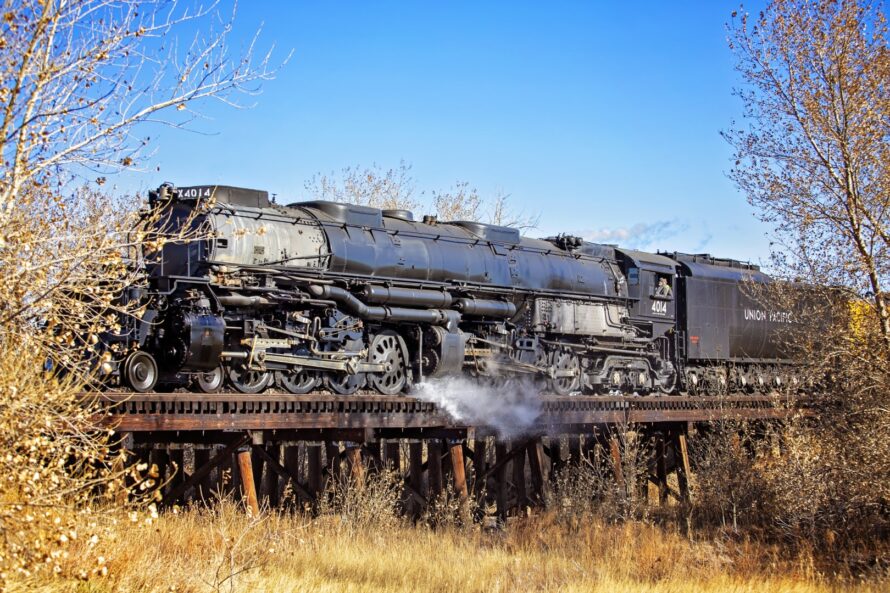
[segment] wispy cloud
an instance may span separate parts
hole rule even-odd
[[[578,233],[586,240],[599,243],[614,243],[624,247],[638,249],[650,249],[658,247],[665,248],[664,241],[687,231],[689,224],[676,220],[667,220],[650,223],[637,223],[628,227],[604,227],[599,229],[585,230]]]

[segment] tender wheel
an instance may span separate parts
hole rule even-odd
[[[205,373],[196,374],[193,380],[192,387],[197,391],[203,393],[218,393],[224,384],[225,374],[222,366],[219,366],[215,369]]]
[[[551,365],[556,373],[571,373],[571,376],[557,376],[551,380],[551,387],[556,394],[564,396],[579,390],[580,384],[580,362],[578,358],[569,351],[561,350],[557,350],[551,354]]]
[[[158,378],[158,367],[153,357],[145,351],[136,351],[127,356],[123,364],[121,371],[124,384],[137,392],[144,392],[151,391],[156,385]]]
[[[366,378],[363,373],[353,375],[349,375],[345,373],[327,373],[324,378],[324,385],[334,393],[341,395],[349,395],[353,394],[364,386]]]
[[[276,371],[275,376],[277,384],[289,393],[296,394],[305,394],[310,392],[317,387],[319,380],[319,376],[314,371],[302,370],[290,370],[288,371]]]
[[[229,369],[229,378],[230,382],[235,389],[241,393],[248,394],[253,394],[260,393],[271,384],[273,378],[271,373],[267,371],[258,371],[247,369],[242,365],[234,366]]]
[[[368,373],[368,382],[372,388],[384,395],[394,395],[400,393],[405,387],[407,383],[407,374],[405,366],[405,362],[398,335],[394,332],[387,331],[373,337],[369,355],[369,362],[377,364],[383,364],[385,368],[384,372]]]

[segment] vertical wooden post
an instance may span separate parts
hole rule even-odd
[[[272,468],[270,463],[264,463],[264,470],[261,485],[262,495],[263,499],[267,500],[269,507],[277,507],[279,503],[279,474]],[[267,452],[276,462],[281,463],[282,446],[276,443],[271,443],[267,448]]]
[[[363,490],[365,483],[365,467],[362,459],[361,448],[358,444],[352,443],[348,443],[346,450],[346,456],[349,468],[351,482],[353,487],[360,491]]]
[[[307,445],[306,448],[308,477],[308,488],[317,501],[323,490],[322,445]]]
[[[577,435],[570,435],[568,439],[569,457],[569,461],[572,465],[579,466],[581,462],[581,448],[580,437]]]
[[[251,459],[253,475],[253,482],[258,501],[262,501],[262,496],[263,492],[262,487],[263,483],[262,479],[265,463],[264,459],[256,449],[262,447],[262,444],[254,444],[251,448]],[[242,473],[242,482],[243,480],[243,471]],[[243,465],[241,469],[243,470]]]
[[[582,462],[586,461],[593,466],[595,466],[597,462],[597,451],[601,435],[596,432],[595,428],[593,433],[585,434],[583,436],[583,442],[581,445],[581,460]]]
[[[226,492],[231,494],[236,502],[242,498],[242,484],[240,467],[238,461],[237,452],[235,452],[226,462],[227,467],[231,470],[231,478],[226,487]]]
[[[142,447],[133,449],[134,458],[132,462],[135,463],[144,463],[149,466],[151,462],[151,450],[145,447]]]
[[[485,438],[478,438],[474,440],[473,451],[474,485],[474,491],[477,497],[485,492],[486,487],[485,480],[481,478],[487,468],[487,443]]]
[[[656,476],[659,492],[659,503],[664,506],[667,502],[669,492],[668,490],[666,464],[666,458],[665,435],[660,431],[655,434]]]
[[[288,445],[284,447],[284,467],[294,479],[299,480],[301,472],[300,449],[300,445]],[[289,480],[279,480],[282,484],[279,490],[279,496],[283,496],[284,491],[288,488]],[[293,495],[297,508],[300,508],[300,496],[297,490],[293,489]]]
[[[442,469],[443,485],[448,483],[452,478],[452,466],[450,458],[450,447],[448,442],[443,440],[440,444],[440,450],[442,451],[442,455],[440,463]]]
[[[237,454],[239,468],[241,476],[242,486],[247,506],[249,512],[256,516],[259,514],[259,508],[254,479],[254,471],[252,465],[252,455],[250,446],[239,450]]]
[[[443,489],[442,458],[442,449],[439,439],[427,440],[427,467],[429,487],[429,498],[432,500],[440,495]]]
[[[677,476],[680,496],[683,503],[688,504],[690,500],[689,481],[690,469],[687,445],[687,437],[685,433],[681,431],[677,434],[676,441],[676,447],[675,451],[677,459]]]
[[[169,455],[170,467],[168,488],[173,489],[175,488],[184,481],[185,466],[184,459],[184,450],[181,448],[169,449]]]
[[[412,489],[422,497],[426,497],[423,481],[423,441],[411,441],[409,445],[409,483]],[[415,502],[411,506],[413,516],[418,517],[423,511],[421,503],[412,498]]]
[[[549,475],[552,480],[562,468],[562,463],[561,440],[559,436],[550,437],[548,442],[550,454],[550,471]]]
[[[544,454],[543,445],[539,437],[528,444],[526,449],[528,454],[533,496],[532,501],[535,504],[540,506],[544,504],[544,486],[546,479],[544,464]]]
[[[368,442],[362,444],[361,448],[365,454],[365,465],[368,473],[372,474],[380,472],[383,468],[385,466],[382,454],[383,443],[379,440]]]
[[[496,498],[497,504],[497,513],[500,520],[505,522],[507,517],[507,464],[505,463],[499,467],[496,473],[496,482],[497,494]],[[499,441],[496,444],[496,465],[507,457],[507,443]]]
[[[195,499],[202,501],[208,501],[211,497],[211,477],[209,473],[205,477],[200,480],[195,489]],[[194,459],[195,471],[206,465],[210,459],[210,450],[206,448],[196,448],[194,450]]]
[[[513,481],[516,492],[516,508],[522,510],[528,503],[528,499],[526,485],[525,472],[526,446],[522,446],[523,450],[512,458],[513,470]],[[517,442],[513,444],[517,447]]]
[[[650,479],[649,461],[647,457],[645,461],[645,467],[642,468],[638,467],[634,468],[634,475],[628,478],[632,483],[628,484],[628,488],[633,488],[637,500],[643,504],[648,505],[649,501]],[[646,427],[639,427],[640,432],[637,437],[639,443],[645,443],[645,450],[648,450],[648,443],[650,442],[649,431]]]
[[[168,450],[165,448],[157,448],[151,450],[150,457],[150,464],[156,466],[158,477],[156,478],[157,486],[156,488],[160,488],[162,493],[165,494],[170,488],[164,484],[168,480],[169,458]]]
[[[401,470],[400,442],[397,440],[389,440],[385,442],[384,451],[384,463],[387,468],[393,471],[400,472]]]
[[[626,494],[627,488],[623,472],[622,459],[619,438],[613,434],[609,436],[609,447],[614,477],[619,488]]]
[[[339,484],[341,470],[340,455],[340,443],[329,441],[325,443],[326,450],[327,466],[329,473],[329,479],[335,484]]]
[[[468,494],[465,470],[463,450],[463,442],[459,440],[451,443],[450,448],[450,457],[455,491],[463,502],[468,498]]]

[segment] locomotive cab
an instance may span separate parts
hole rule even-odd
[[[651,337],[663,335],[674,328],[676,315],[675,282],[676,262],[664,256],[624,249],[616,249],[616,253],[626,277],[630,316],[635,325],[650,332]]]

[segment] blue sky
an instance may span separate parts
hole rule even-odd
[[[741,115],[741,104],[730,93],[737,80],[724,29],[735,3],[454,2],[445,3],[347,2],[256,2],[241,3],[232,44],[237,49],[262,24],[261,46],[276,45],[279,57],[293,49],[293,56],[275,81],[266,84],[253,109],[237,111],[211,105],[196,127],[208,135],[163,129],[156,141],[150,172],[118,182],[146,189],[167,180],[179,185],[217,183],[261,188],[277,194],[281,203],[307,198],[304,182],[317,172],[328,173],[353,165],[391,167],[409,162],[419,191],[443,190],[466,180],[484,196],[506,192],[514,208],[541,215],[537,236],[565,232],[600,240],[666,250],[699,251],[757,261],[768,257],[767,228],[755,219],[752,208],[726,177],[731,152],[718,133]]]

